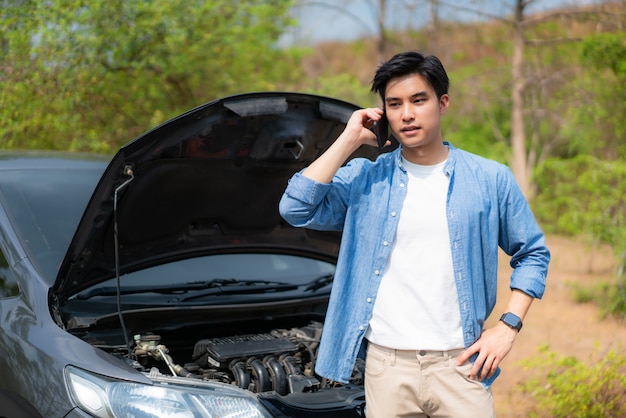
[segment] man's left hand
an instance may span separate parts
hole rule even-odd
[[[481,381],[494,375],[499,365],[512,348],[513,343],[518,332],[499,321],[498,324],[491,328],[484,331],[476,342],[472,345],[458,357],[457,365],[461,365],[468,361],[473,354],[479,353],[470,372],[469,378],[475,380],[477,379]]]

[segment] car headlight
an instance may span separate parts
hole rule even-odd
[[[158,383],[150,385],[112,379],[92,374],[70,366],[66,370],[66,377],[72,398],[81,409],[99,418],[200,418],[221,417],[244,418],[267,418],[271,417],[252,394],[226,385],[220,385],[203,387],[171,385]]]

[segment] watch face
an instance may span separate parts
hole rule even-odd
[[[501,320],[507,325],[515,329],[520,330],[522,326],[522,322],[520,318],[513,314],[509,312],[502,315]]]

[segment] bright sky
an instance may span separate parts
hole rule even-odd
[[[376,31],[377,7],[378,0],[344,0],[340,2],[335,0],[300,0],[300,5],[294,8],[294,17],[301,23],[283,38],[282,43],[303,43],[307,44],[330,40],[353,40],[370,35]],[[439,20],[455,19],[465,21],[477,21],[485,18],[481,15],[461,10],[459,8],[478,10],[484,13],[501,16],[511,14],[515,0],[439,0]],[[387,24],[402,28],[412,27],[417,28],[424,26],[429,20],[428,0],[387,0]],[[567,6],[597,3],[601,0],[533,0],[527,9],[529,13]],[[412,8],[406,4],[415,4]]]

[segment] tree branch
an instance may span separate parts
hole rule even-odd
[[[450,7],[455,9],[474,14],[474,15],[484,17],[489,19],[498,20],[508,24],[513,24],[513,21],[504,17],[489,13],[478,10],[471,7],[466,7],[461,5],[457,3],[453,3],[445,1],[439,1],[439,4]]]
[[[582,18],[599,17],[597,18],[606,17],[614,17],[622,14],[600,10],[582,10],[577,9],[573,10],[559,10],[548,12],[541,14],[536,14],[531,17],[526,18],[520,23],[524,26],[532,26],[544,22],[560,18]]]
[[[341,13],[353,19],[358,23],[370,28],[371,28],[370,24],[364,20],[358,15],[349,11],[348,9],[334,3],[327,3],[323,1],[305,1],[301,4],[304,6],[316,6],[323,7],[327,9],[331,9]]]
[[[564,38],[559,38],[544,40],[538,39],[534,39],[530,40],[530,39],[525,40],[525,43],[530,46],[542,46],[556,44],[561,43],[574,42],[578,42],[583,39],[579,37],[566,37]]]

